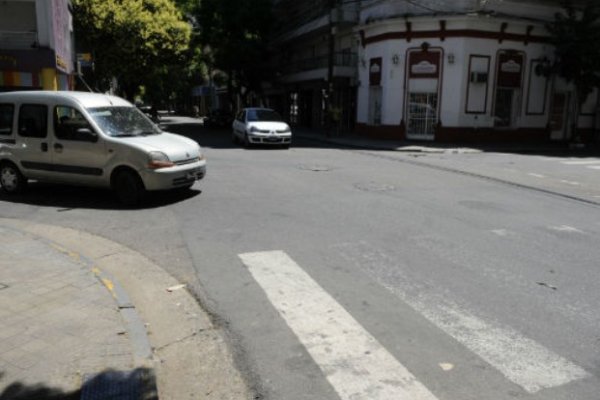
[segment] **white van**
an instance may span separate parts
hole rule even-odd
[[[79,92],[32,91],[0,93],[0,185],[5,193],[18,193],[24,189],[29,179],[70,184],[113,188],[121,202],[131,205],[139,203],[145,191],[149,191],[191,187],[195,181],[203,178],[206,171],[206,163],[200,146],[194,141],[179,135],[164,132],[133,105],[121,98],[102,94]]]

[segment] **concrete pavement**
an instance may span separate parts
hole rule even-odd
[[[563,142],[535,143],[480,143],[476,144],[460,143],[445,143],[409,140],[376,139],[354,133],[332,134],[307,128],[298,127],[293,130],[295,136],[311,140],[354,148],[420,153],[450,153],[459,154],[489,152],[499,152],[533,154],[563,153],[580,154],[600,154],[600,146],[591,144],[575,146]]]
[[[0,399],[156,399],[242,399],[251,397],[242,376],[238,372],[223,335],[189,293],[185,283],[177,282],[161,268],[140,254],[115,242],[76,230],[9,219],[0,219],[0,362]]]

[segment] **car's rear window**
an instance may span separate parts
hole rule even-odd
[[[259,110],[248,110],[248,115],[247,120],[250,121],[279,121],[277,122],[283,121],[280,115],[276,112],[272,110],[261,109]]]

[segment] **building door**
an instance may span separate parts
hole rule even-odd
[[[369,89],[369,124],[375,126],[381,125],[382,119],[382,90],[381,86],[371,86]]]
[[[409,100],[407,118],[407,137],[410,139],[425,139],[430,140],[434,138],[435,130],[438,120],[438,97],[437,93],[430,92],[428,93],[409,93]]]
[[[500,128],[509,128],[515,125],[516,121],[516,117],[518,114],[518,110],[517,106],[519,103],[518,98],[520,90],[512,88],[508,88],[498,87],[496,93],[494,120],[494,126]]]
[[[551,132],[551,139],[559,141],[562,140],[567,140],[569,137],[569,115],[568,110],[571,96],[569,92],[555,92],[553,96],[549,123]]]

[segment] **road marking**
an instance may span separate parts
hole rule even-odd
[[[340,244],[343,256],[359,265],[361,270],[369,274],[375,281],[405,302],[431,322],[501,372],[504,376],[531,394],[543,389],[564,385],[575,380],[586,378],[590,375],[583,369],[558,355],[512,328],[507,326],[502,326],[496,322],[490,322],[478,317],[446,296],[430,292],[427,287],[406,278],[398,267],[397,261],[392,260],[380,251],[374,250],[372,246],[361,246],[361,244]]]
[[[491,231],[491,232],[499,236],[506,237],[504,236],[508,236],[513,233],[512,232],[508,230],[504,229],[495,229]]]
[[[580,185],[580,183],[576,181],[562,180],[559,181],[562,183],[563,183],[576,186],[576,185]]]
[[[565,232],[580,233],[584,233],[584,232],[574,227],[569,226],[565,225],[560,225],[562,226],[551,226],[548,228],[556,231]]]
[[[336,391],[342,400],[436,400],[435,396],[430,392],[340,305],[285,253],[281,251],[271,251],[240,254],[239,256],[280,314],[306,348]]]
[[[567,161],[563,161],[560,163],[567,165],[587,165],[600,164],[600,160],[598,159],[594,160],[587,160]]]
[[[545,176],[537,173],[530,172],[530,173],[527,174],[527,175],[538,178],[545,178]]]
[[[600,166],[587,166],[587,168],[596,170],[600,170]]]

